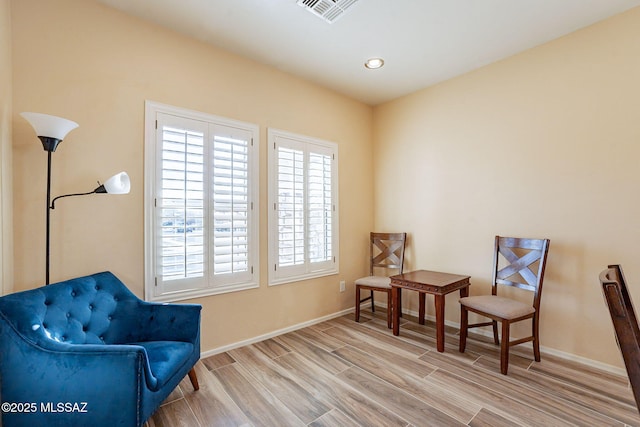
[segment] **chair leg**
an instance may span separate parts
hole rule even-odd
[[[387,324],[389,329],[393,328],[392,327],[392,310],[397,308],[392,307],[392,296],[390,288],[387,292]]]
[[[374,295],[374,291],[372,289],[371,292],[371,310],[373,314],[375,311]]]
[[[461,312],[460,331],[459,352],[463,353],[465,352],[467,335],[468,331],[468,312],[465,307],[461,304]]]
[[[355,321],[359,323],[360,311],[360,292],[361,290],[359,285],[356,285],[355,290]]]
[[[199,386],[197,377],[196,373],[195,368],[193,368],[189,371],[188,375],[193,387],[195,391],[199,390]]]
[[[493,320],[492,323],[493,332],[494,338],[494,342],[496,345],[500,345],[499,335],[498,334],[497,321]],[[503,334],[503,338],[504,340],[504,336]],[[507,335],[507,339],[508,341],[508,337]]]
[[[539,317],[535,316],[532,320],[533,324],[533,329],[532,333],[533,339],[533,344],[534,358],[536,362],[540,362],[541,358],[540,356],[539,335],[539,325],[538,318]]]
[[[502,321],[502,341],[501,348],[500,365],[502,375],[507,375],[509,358],[509,349],[510,325],[509,321]]]

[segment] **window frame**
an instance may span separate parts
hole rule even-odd
[[[339,215],[338,144],[328,141],[273,128],[268,128],[267,135],[269,152],[268,157],[268,229],[269,233],[268,246],[268,286],[278,285],[338,274],[339,270]],[[314,268],[314,264],[309,259],[308,222],[305,218],[304,264],[291,267],[280,267],[279,260],[279,215],[278,204],[279,200],[278,189],[278,149],[282,146],[302,150],[305,154],[304,164],[305,188],[305,217],[309,210],[309,205],[306,201],[308,196],[308,179],[306,173],[309,163],[307,153],[331,154],[331,198],[332,202],[331,229],[331,250],[332,260],[324,262],[320,268]],[[317,267],[321,263],[315,263]]]
[[[260,156],[259,127],[253,124],[147,100],[145,104],[145,163],[144,167],[145,179],[144,215],[145,265],[145,299],[149,301],[168,302],[259,288],[260,261],[259,256],[260,247],[259,234],[260,213],[259,198],[259,160]],[[210,146],[218,134],[215,129],[226,128],[248,135],[251,139],[248,149],[248,211],[247,216],[248,226],[247,235],[249,246],[247,253],[249,270],[239,282],[228,281],[229,276],[216,277],[211,267],[214,263],[213,247],[214,237],[213,223],[204,232],[205,262],[207,266],[198,286],[184,290],[178,290],[167,281],[163,282],[158,272],[157,254],[159,219],[159,215],[156,201],[159,188],[158,179],[161,166],[157,161],[160,153],[159,141],[161,129],[155,129],[165,116],[171,116],[178,121],[183,120],[200,123],[207,131],[204,137],[205,161],[213,150]],[[205,165],[204,194],[210,193],[213,179]],[[209,198],[204,201],[204,211],[203,218],[213,219],[213,208],[206,205],[214,199]],[[192,279],[178,279],[186,283]],[[233,273],[235,278],[243,275],[237,273]]]

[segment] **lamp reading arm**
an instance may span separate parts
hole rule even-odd
[[[55,209],[55,201],[61,198],[65,197],[80,196],[94,194],[104,194],[108,193],[113,194],[128,194],[130,190],[130,180],[128,174],[125,172],[121,172],[109,178],[103,185],[98,180],[98,187],[92,191],[83,193],[75,193],[58,196],[53,199],[49,209]]]
[[[54,208],[55,210],[55,204],[56,200],[60,199],[60,198],[76,196],[90,195],[91,194],[98,193],[97,189],[90,192],[69,194],[58,196],[53,199],[50,207],[49,208],[53,210]]]

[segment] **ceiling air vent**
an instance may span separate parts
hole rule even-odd
[[[297,4],[303,7],[317,16],[330,23],[332,23],[346,11],[350,7],[359,0],[297,0]]]

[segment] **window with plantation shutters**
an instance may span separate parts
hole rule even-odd
[[[155,103],[147,102],[146,115],[146,154],[145,159],[146,189],[145,218],[146,298],[152,300],[176,300],[258,287],[258,223],[257,219],[258,183],[257,163],[258,159],[257,126]]]
[[[337,144],[273,129],[269,129],[268,134],[270,154],[269,161],[269,284],[278,284],[338,273]]]

